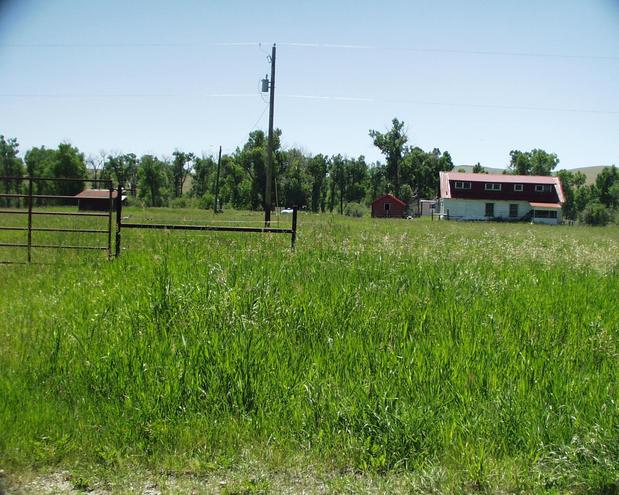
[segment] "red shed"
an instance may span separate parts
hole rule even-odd
[[[401,218],[405,216],[406,203],[398,198],[390,194],[388,194],[374,200],[371,205],[372,217],[381,218],[388,217],[397,218]]]
[[[85,189],[85,190],[74,196],[78,199],[78,209],[81,210],[107,211],[110,207],[110,193],[109,189]],[[117,198],[117,190],[112,190],[112,209],[115,210],[116,205],[114,200]],[[122,199],[123,203],[127,198],[123,194]]]

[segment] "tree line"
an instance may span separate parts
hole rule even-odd
[[[392,128],[386,132],[369,131],[370,137],[386,158],[386,163],[369,163],[364,156],[351,157],[340,154],[329,156],[323,154],[311,155],[298,148],[281,149],[281,130],[275,130],[274,137],[273,189],[276,204],[282,206],[296,205],[314,212],[344,212],[347,205],[356,204],[365,206],[382,194],[392,193],[409,202],[417,198],[435,198],[438,190],[438,171],[454,169],[450,154],[436,149],[427,152],[418,147],[408,146],[403,122],[394,119]],[[0,174],[8,176],[68,177],[85,179],[82,183],[64,184],[37,184],[35,193],[78,193],[91,179],[110,179],[125,186],[130,195],[148,206],[176,206],[191,205],[207,208],[214,207],[218,158],[176,150],[170,158],[147,155],[139,157],[133,153],[113,154],[102,153],[98,156],[86,156],[75,147],[65,142],[56,148],[32,147],[20,158],[17,139],[0,137]],[[219,192],[220,204],[239,209],[263,209],[266,168],[267,136],[261,129],[249,133],[247,143],[221,158]],[[5,188],[18,187],[5,181]]]
[[[585,175],[579,171],[559,170],[556,174],[560,179],[565,198],[565,202],[562,207],[564,218],[571,221],[579,220],[585,223],[597,225],[604,224],[611,222],[619,223],[619,173],[618,168],[614,165],[602,169],[592,184],[587,184]],[[527,152],[511,151],[508,172],[519,175],[552,175],[559,162],[558,155],[537,149]]]
[[[281,129],[274,132],[274,164],[272,188],[276,205],[286,206],[296,205],[314,212],[331,212],[348,213],[358,206],[362,209],[384,193],[391,193],[410,204],[421,198],[430,199],[437,197],[439,188],[439,172],[453,170],[454,166],[449,152],[434,148],[431,152],[409,144],[405,124],[396,118],[386,131],[370,130],[368,136],[384,157],[384,162],[369,163],[364,156],[351,157],[340,154],[328,156],[323,154],[311,155],[298,148],[283,149],[281,145]],[[148,206],[192,206],[211,209],[214,205],[217,173],[217,157],[176,150],[170,158],[147,154],[139,157],[132,153],[110,154],[102,152],[99,156],[87,156],[69,143],[60,143],[57,148],[32,147],[21,158],[17,139],[0,136],[0,174],[7,176],[72,177],[85,179],[83,183],[36,183],[35,194],[74,194],[80,191],[93,179],[110,179],[117,184],[123,184],[132,199]],[[241,147],[221,157],[218,206],[255,210],[263,208],[266,170],[267,136],[262,130],[254,130]],[[561,179],[566,197],[564,218],[589,221],[596,216],[606,221],[614,217],[619,204],[619,183],[615,166],[606,168],[598,177],[595,184],[587,185],[583,173],[561,170],[557,174]],[[558,155],[539,149],[528,151],[512,150],[506,173],[525,175],[552,175],[559,162]],[[4,190],[8,193],[24,185],[4,181]],[[484,169],[478,162],[472,170],[476,173],[485,173]]]

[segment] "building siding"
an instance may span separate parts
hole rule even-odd
[[[460,181],[450,179],[449,183],[452,198],[473,199],[504,200],[535,202],[555,203],[559,202],[559,197],[554,186],[550,192],[535,192],[535,184],[524,183],[522,191],[514,191],[514,183],[501,183],[501,191],[486,191],[485,186],[486,182],[470,182],[472,188],[468,189],[456,189],[455,183]],[[487,183],[493,183],[491,180]]]
[[[494,219],[515,220],[520,219],[526,215],[533,209],[528,201],[509,201],[490,199],[472,199],[450,198],[442,198],[440,208],[440,215],[447,216],[451,219],[472,220],[489,220]],[[555,224],[561,222],[561,211],[558,210],[556,219],[552,218],[538,218],[532,220],[536,223]],[[494,217],[485,217],[486,203],[494,203]],[[514,218],[509,216],[510,204],[518,204],[518,216]]]
[[[372,217],[379,218],[401,218],[405,215],[406,205],[396,198],[390,195],[386,195],[377,199],[372,203],[371,208]],[[389,204],[389,210],[385,211],[385,204]]]

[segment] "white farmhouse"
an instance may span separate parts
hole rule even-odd
[[[531,176],[440,172],[440,198],[439,213],[444,218],[466,220],[507,220],[512,221],[525,220],[537,223],[556,224],[561,222],[561,207],[565,200],[559,177],[549,176]]]

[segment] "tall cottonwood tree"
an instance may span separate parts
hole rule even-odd
[[[135,154],[131,153],[124,154],[108,155],[99,176],[103,179],[113,179],[117,184],[121,184],[130,191],[131,195],[134,196],[136,192],[138,164],[138,159]]]
[[[73,146],[68,143],[61,143],[55,151],[50,166],[50,175],[53,177],[62,178],[85,179],[87,174],[86,164],[84,154],[80,152],[78,148]],[[84,180],[78,180],[76,181],[60,181],[56,182],[54,188],[56,193],[62,195],[76,195],[84,189],[85,184]]]
[[[400,185],[400,167],[405,151],[405,146],[408,140],[407,136],[404,129],[404,122],[394,118],[392,121],[392,125],[391,129],[384,133],[374,130],[370,130],[369,134],[372,139],[374,144],[386,158],[386,175],[387,179],[393,186],[393,190],[396,195],[399,195]]]
[[[319,154],[309,159],[307,166],[309,174],[311,178],[311,210],[314,212],[318,212],[321,208],[322,201],[325,191],[324,185],[325,185],[328,168],[328,157],[321,154]]]
[[[145,155],[140,158],[138,173],[138,185],[139,197],[149,206],[164,206],[167,195],[168,178],[166,168],[166,163],[152,155]]]
[[[181,197],[183,193],[183,187],[186,180],[191,171],[193,161],[196,156],[192,153],[188,153],[177,150],[173,152],[172,172],[172,176],[174,192],[175,197]]]
[[[19,146],[16,138],[11,138],[5,139],[4,135],[0,135],[0,175],[11,177],[22,177],[24,168],[22,160],[18,156]],[[20,189],[20,182],[16,180],[4,180],[4,191],[6,195],[12,192],[19,193]],[[4,198],[5,205],[10,204],[10,198]]]
[[[556,154],[547,152],[540,149],[535,149],[525,152],[518,150],[512,150],[510,153],[510,163],[508,167],[508,172],[517,175],[526,175],[549,176],[559,163],[559,160]]]

